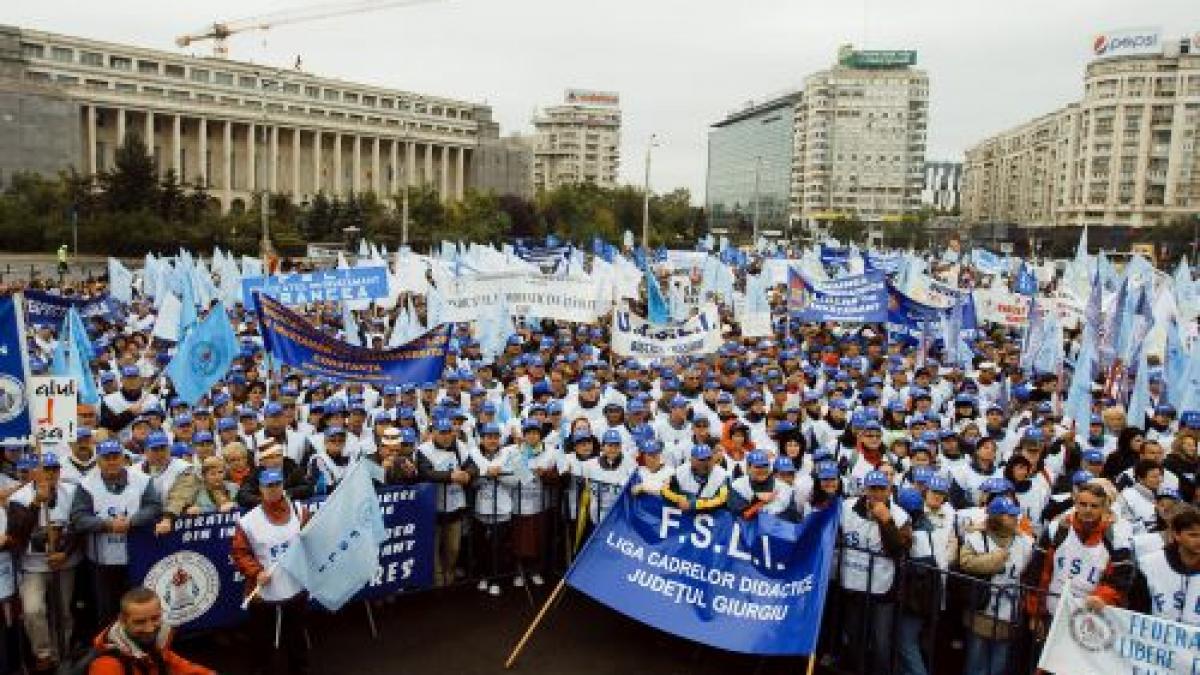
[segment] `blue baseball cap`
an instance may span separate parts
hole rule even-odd
[[[884,472],[877,470],[873,470],[864,475],[863,482],[864,487],[880,487],[887,488],[892,486],[888,477]]]
[[[54,468],[60,468],[61,466],[59,459],[56,453],[48,451],[42,453],[41,458],[41,465],[45,468],[53,469]]]
[[[1073,486],[1076,486],[1087,483],[1094,479],[1094,476],[1091,472],[1081,469],[1074,472],[1071,477],[1071,482]]]
[[[690,456],[692,459],[703,460],[711,459],[713,452],[710,446],[703,444],[698,444],[691,447]]]
[[[277,468],[265,468],[259,472],[259,482],[260,486],[275,485],[281,485],[283,482],[283,474],[281,470]]]
[[[661,453],[663,449],[663,443],[652,438],[644,438],[638,445],[639,451],[645,454],[657,455]]]
[[[264,415],[269,417],[283,414],[284,410],[281,404],[277,402],[268,402],[264,408]]]
[[[1156,499],[1170,499],[1176,501],[1181,501],[1181,496],[1177,489],[1168,487],[1164,487],[1159,489],[1156,495]]]
[[[212,433],[208,431],[197,431],[193,436],[193,443],[210,443],[214,441],[214,438]]]
[[[217,420],[217,428],[219,432],[224,431],[237,430],[237,421],[231,417],[224,417]]]
[[[329,437],[339,435],[346,435],[346,431],[343,427],[335,425],[331,425],[325,429],[324,434],[325,437]]]
[[[179,458],[187,457],[193,454],[191,446],[186,442],[178,441],[171,444],[170,451],[172,457],[181,457]]]
[[[137,366],[132,365],[128,365],[121,368],[121,376],[125,378],[140,377],[141,375],[140,371]]]
[[[826,461],[827,462],[819,462],[817,465],[816,472],[818,480],[827,480],[836,479],[840,476],[838,468],[835,463]]]
[[[124,449],[118,441],[109,439],[101,442],[97,447],[96,451],[99,456],[107,456],[120,455],[124,453]]]
[[[775,460],[774,469],[778,472],[795,472],[796,468],[794,462],[788,456],[780,456]]]
[[[1082,453],[1082,461],[1086,463],[1095,464],[1102,464],[1105,460],[1103,453],[1098,450],[1089,450]]]
[[[521,427],[523,431],[535,431],[542,432],[542,424],[536,420],[531,418],[523,420]]]
[[[169,439],[165,432],[155,431],[149,434],[146,438],[145,444],[148,449],[157,448],[163,448],[169,446]]]
[[[950,483],[948,479],[941,475],[934,473],[930,478],[927,484],[927,488],[933,492],[944,494],[948,493],[950,490]]]
[[[501,431],[499,425],[493,422],[483,424],[480,428],[480,435],[500,435]]]
[[[903,509],[908,512],[915,512],[923,510],[924,506],[924,500],[919,490],[912,487],[903,487],[897,492],[896,499],[896,503]]]
[[[756,467],[770,467],[770,460],[766,453],[759,451],[752,451],[746,455],[746,461],[749,466]]]
[[[1020,507],[1010,499],[1006,497],[1001,497],[991,501],[987,508],[987,514],[995,516],[1001,515],[1016,516],[1020,516],[1022,512]]]
[[[448,432],[452,431],[453,427],[451,420],[445,417],[438,417],[433,422],[433,430],[439,432]]]
[[[415,444],[418,440],[418,436],[415,430],[409,427],[406,427],[399,429],[400,435],[400,442],[404,444]]]

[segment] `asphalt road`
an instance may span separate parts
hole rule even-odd
[[[699,646],[639,624],[568,588],[535,634],[513,671],[504,671],[503,662],[536,613],[523,590],[508,587],[500,598],[493,598],[470,588],[426,592],[401,598],[374,611],[380,635],[373,641],[363,605],[347,606],[336,616],[315,616],[310,626],[312,671],[314,675],[354,673],[486,675],[496,673],[521,673],[589,675],[632,675],[649,672],[658,675],[765,675],[805,673],[806,660],[797,658],[757,658]],[[219,635],[180,640],[176,648],[186,656],[225,673],[249,673],[245,656],[250,649],[258,649],[235,630]],[[534,590],[538,604],[550,594],[550,585]]]

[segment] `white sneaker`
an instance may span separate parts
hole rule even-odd
[[[520,575],[516,575],[513,580],[513,586],[519,588],[525,585],[524,581],[524,577]]]
[[[492,584],[488,591],[491,596],[498,597],[501,593],[500,586],[496,584]]]
[[[540,574],[535,573],[530,575],[530,579],[531,583],[535,586],[540,586],[544,585],[544,581]]]
[[[489,583],[485,580],[480,580],[477,585],[477,589],[481,592],[488,592],[489,588]]]

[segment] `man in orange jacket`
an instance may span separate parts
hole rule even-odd
[[[91,675],[122,675],[135,672],[147,675],[215,675],[215,671],[188,661],[170,649],[171,630],[164,624],[162,605],[156,593],[142,586],[126,592],[120,602],[119,620],[96,636],[93,647],[97,655],[90,664],[87,671]]]

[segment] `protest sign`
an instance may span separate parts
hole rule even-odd
[[[46,444],[65,447],[67,443],[73,442],[76,438],[78,391],[77,381],[70,377],[35,376],[30,378],[30,413],[32,413],[34,437]]]
[[[627,310],[614,311],[612,323],[612,350],[620,356],[649,359],[701,355],[715,352],[722,344],[719,313],[716,304],[703,305],[698,314],[683,322],[675,324],[655,325]]]
[[[1200,671],[1200,628],[1145,614],[1112,607],[1095,612],[1087,608],[1083,600],[1068,593],[1062,593],[1039,664],[1040,670],[1059,675],[1086,673],[1093,675],[1135,675],[1153,673],[1161,675],[1194,675]]]
[[[656,496],[635,496],[626,490],[592,536],[567,574],[566,583],[609,607],[651,626],[700,643],[737,652],[771,655],[800,655],[813,653],[819,632],[838,520],[838,503],[817,511],[797,525],[763,513],[747,521],[724,509],[706,513],[684,512]]]
[[[459,277],[450,280],[441,287],[444,303],[439,319],[443,322],[468,322],[504,301],[514,316],[537,317],[579,323],[593,323],[608,308],[601,301],[600,287],[590,279],[574,277],[555,277],[526,274],[499,273]]]
[[[24,303],[27,319],[30,325],[57,327],[61,325],[71,306],[76,307],[83,318],[102,317],[111,317],[113,313],[109,303],[110,297],[106,295],[87,299],[57,295],[43,291],[29,290],[24,293]]]
[[[253,297],[256,292],[275,299],[285,305],[300,305],[318,302],[340,301],[347,302],[380,299],[388,297],[388,278],[386,266],[366,266],[353,268],[322,270],[318,271],[265,277],[259,276],[242,278],[243,302],[253,308],[258,308]]]
[[[885,275],[876,272],[818,282],[810,282],[793,269],[789,287],[789,311],[802,322],[872,323],[885,321],[887,314],[887,288]]]
[[[27,387],[29,379],[26,341],[21,298],[19,294],[0,298],[0,440],[28,439],[31,432]]]
[[[421,383],[438,380],[443,371],[448,340],[448,329],[436,329],[398,348],[378,350],[348,344],[318,330],[305,319],[271,298],[259,295],[259,322],[265,348],[283,363],[310,373],[344,380],[369,383],[379,386],[390,384]]]
[[[1011,292],[1003,288],[994,287],[986,289],[980,289],[973,292],[977,315],[978,319],[982,322],[990,322],[1013,328],[1024,327],[1028,322],[1031,299],[1027,296]]]

